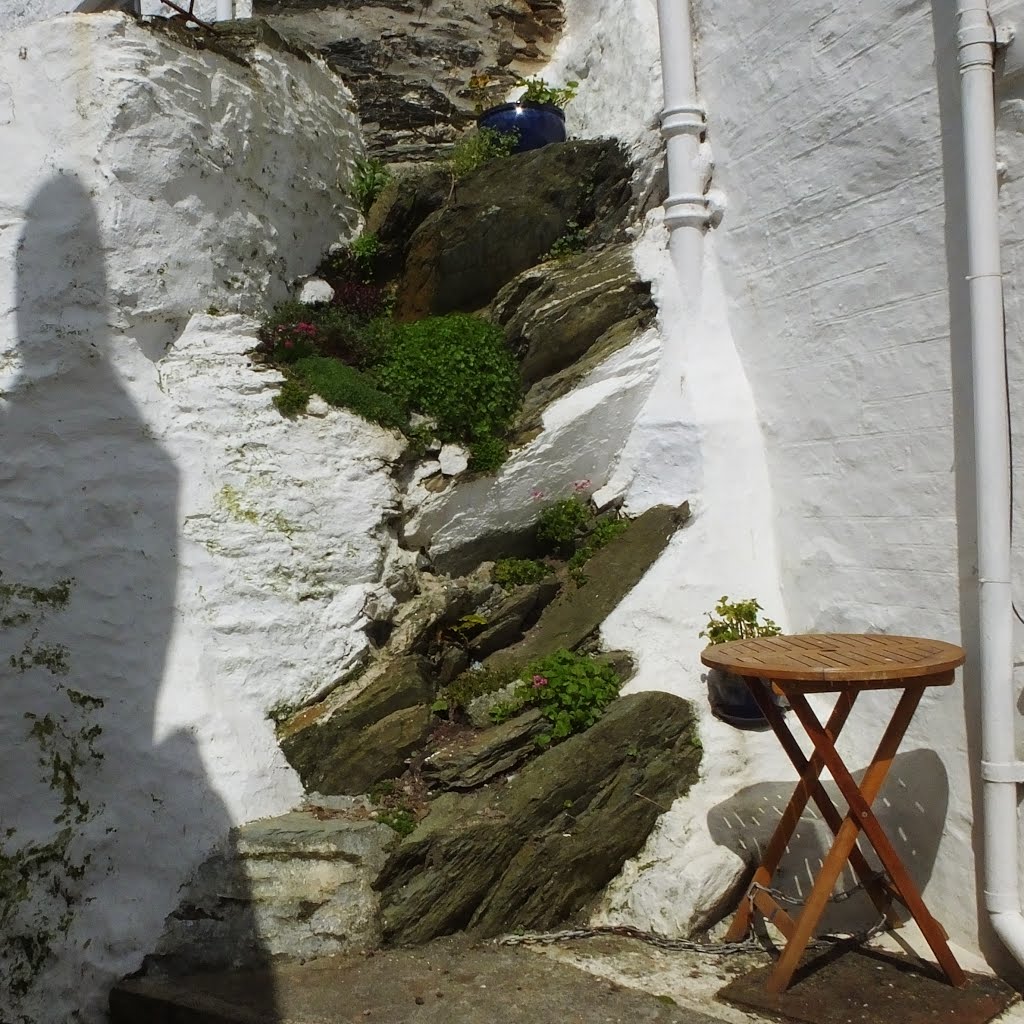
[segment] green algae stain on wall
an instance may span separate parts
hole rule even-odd
[[[61,951],[83,897],[82,882],[93,860],[85,841],[86,826],[100,814],[104,806],[87,798],[88,781],[104,757],[99,745],[103,730],[96,720],[105,700],[59,682],[71,669],[71,653],[67,646],[44,638],[50,618],[64,612],[71,600],[74,579],[63,579],[46,587],[0,579],[0,664],[12,667],[19,688],[38,686],[40,710],[23,712],[23,749],[35,752],[38,782],[50,791],[53,815],[48,837],[36,827],[28,839],[0,812],[0,977],[15,1007],[31,991],[45,967]],[[29,1017],[18,1013],[17,1024],[36,1024]]]

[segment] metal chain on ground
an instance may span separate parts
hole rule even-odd
[[[752,898],[751,894],[756,890],[764,892],[771,896],[777,901],[797,906],[805,905],[805,900],[790,896],[776,889],[764,886],[757,883],[752,883],[748,892],[748,899]],[[829,897],[829,903],[843,903],[859,892],[864,890],[865,886],[863,881],[847,889],[836,893]],[[889,878],[885,872],[874,872],[867,881],[883,880]]]
[[[577,940],[611,935],[635,939],[660,949],[714,955],[726,955],[764,953],[771,952],[771,945],[769,941],[762,942],[754,937],[738,942],[726,943],[700,942],[693,940],[671,938],[630,926],[618,926],[608,925],[548,932],[527,932],[499,937],[493,940],[496,945],[507,946],[532,945],[550,945]],[[829,934],[816,937],[806,946],[809,950],[826,948],[839,943],[863,944],[885,929],[887,921],[884,915],[874,926],[861,932],[843,935]]]

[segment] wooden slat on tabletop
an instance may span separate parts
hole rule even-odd
[[[763,637],[708,647],[702,652],[701,659],[706,666],[745,677],[763,677],[777,682],[804,681],[811,683],[855,681],[864,683],[942,677],[941,683],[949,682],[944,675],[964,663],[965,656],[962,648],[946,642],[921,638],[872,634],[799,634],[792,636]]]

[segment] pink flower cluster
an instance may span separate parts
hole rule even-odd
[[[535,690],[546,686],[550,683],[547,678],[541,675],[534,675],[532,678],[532,686]]]
[[[311,341],[317,337],[318,331],[315,325],[303,321],[292,325],[279,325],[276,329],[276,334],[285,336],[281,339],[284,348],[289,349],[294,348],[296,340],[296,335],[300,336],[298,340],[307,339]]]

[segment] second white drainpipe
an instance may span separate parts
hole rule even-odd
[[[1016,712],[1013,689],[1013,618],[1011,582],[1009,409],[1006,380],[995,139],[994,77],[994,31],[986,0],[958,0],[958,63],[960,71],[967,217],[978,543],[978,598],[979,602],[985,904],[995,932],[1018,962],[1024,964],[1024,928],[1019,887],[1017,785],[1024,780],[1024,764],[1016,758],[1015,725]]]
[[[216,9],[216,21],[228,21],[233,19],[233,0],[217,0]]]

